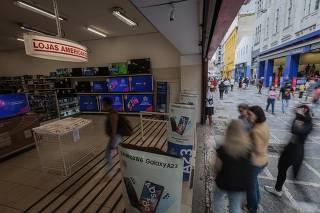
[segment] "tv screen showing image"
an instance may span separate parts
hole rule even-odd
[[[97,93],[104,93],[108,92],[108,86],[106,81],[93,81],[92,90],[92,92]]]
[[[84,76],[95,76],[96,74],[97,72],[98,74],[98,68],[96,67],[88,67],[84,68],[83,72]]]
[[[112,76],[113,75],[124,75],[128,74],[128,70],[127,63],[114,63],[109,66],[109,70]]]
[[[151,63],[150,58],[146,58],[144,59],[132,59],[128,61],[128,70],[130,74],[146,74],[151,72]]]
[[[89,81],[80,81],[76,82],[76,91],[82,93],[87,93],[91,92],[91,82]]]
[[[153,88],[153,79],[151,75],[142,75],[140,76],[136,76],[130,77],[131,83],[131,91],[134,92],[152,92]]]
[[[119,111],[120,112],[124,111],[123,97],[122,95],[112,94],[113,95],[109,94],[111,95],[102,95],[99,97],[100,103],[100,107],[101,111],[106,111],[103,106],[104,102],[104,99],[107,98],[111,99],[112,101],[112,109],[115,110]]]
[[[129,95],[125,95],[125,110],[128,112],[138,112],[143,111],[152,112],[153,110],[153,96],[151,95],[143,95],[139,94],[135,95],[131,94]]]
[[[6,118],[11,117],[29,112],[29,108],[27,98],[25,94],[21,93],[13,93],[11,94],[0,94],[0,119],[2,118]]]
[[[99,111],[98,106],[97,100],[96,96],[81,96],[80,95],[79,100],[80,111]]]
[[[111,77],[107,79],[108,88],[109,92],[129,92],[129,78],[127,77]]]

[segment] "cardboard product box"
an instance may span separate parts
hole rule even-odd
[[[8,156],[24,149],[35,143],[32,132],[32,128],[40,126],[40,116],[37,114],[26,114],[24,115],[18,116],[6,119],[0,120],[0,160]]]

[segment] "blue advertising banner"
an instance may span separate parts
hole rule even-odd
[[[183,158],[184,165],[183,166],[183,181],[188,181],[190,176],[191,170],[192,151],[193,146],[191,145],[185,145],[168,142],[168,147],[167,152],[170,154],[178,156]]]

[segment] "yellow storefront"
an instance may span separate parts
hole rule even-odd
[[[236,46],[237,28],[235,28],[230,35],[226,41],[224,45],[224,64],[222,77],[225,78],[231,78],[231,74],[233,69],[234,69],[235,53]]]

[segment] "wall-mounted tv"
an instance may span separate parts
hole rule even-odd
[[[129,78],[127,77],[111,77],[107,79],[108,88],[109,92],[129,92]]]
[[[151,71],[151,65],[150,58],[147,58],[143,59],[132,59],[128,61],[128,70],[130,74],[143,74],[150,73]]]
[[[29,112],[29,108],[27,98],[25,94],[21,93],[14,93],[10,94],[0,94],[0,119],[2,118],[6,118]]]
[[[153,88],[153,80],[152,75],[143,75],[139,76],[136,76],[130,77],[131,83],[131,91],[134,92],[152,92]]]
[[[80,111],[99,111],[98,104],[96,96],[91,96],[87,95],[85,96],[81,96],[79,97],[79,101]]]
[[[125,103],[125,110],[128,112],[136,112],[145,111],[152,112],[153,110],[153,96],[151,95],[143,95],[139,94],[135,95],[132,94],[128,95],[124,95]]]
[[[104,98],[108,98],[112,100],[113,104],[112,102],[112,109],[122,112],[120,111],[124,111],[123,97],[122,95],[112,94],[113,95],[109,94],[111,95],[102,95],[99,97],[100,103],[100,107],[101,111],[107,111],[103,108]]]
[[[109,70],[112,76],[113,75],[124,75],[128,74],[128,70],[127,63],[114,63],[109,66]]]
[[[97,93],[104,93],[108,92],[108,88],[107,81],[93,81],[92,90],[92,92]]]

